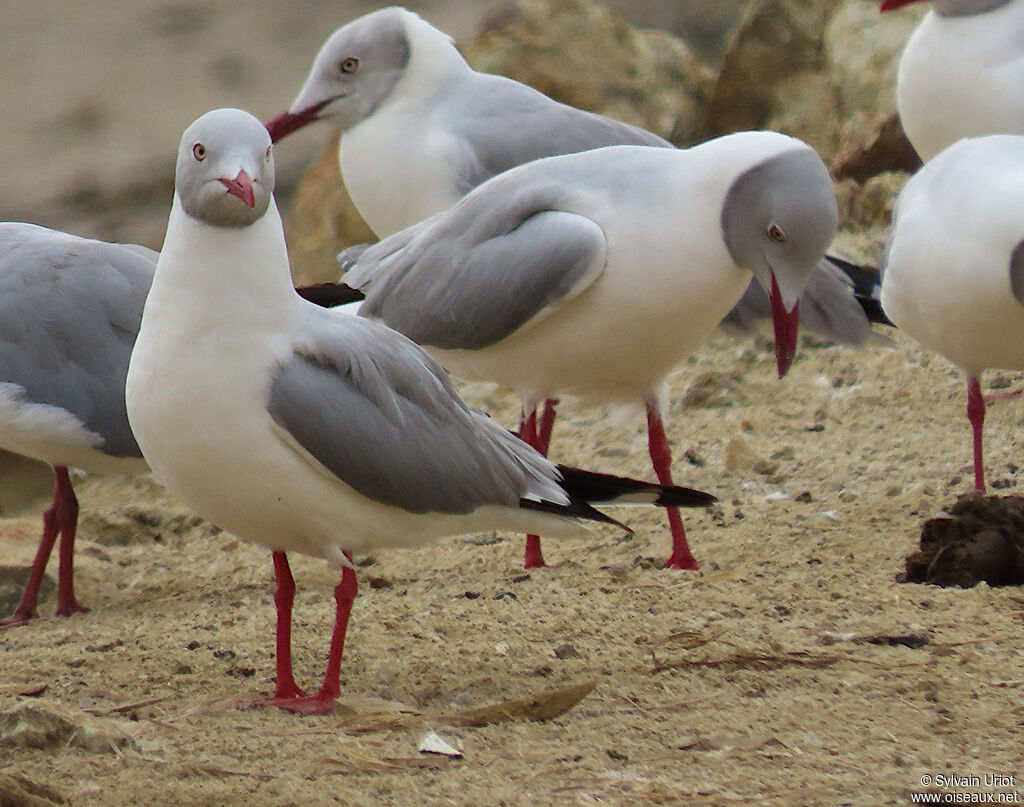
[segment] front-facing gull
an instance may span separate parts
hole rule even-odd
[[[662,422],[666,375],[701,343],[745,292],[752,276],[769,295],[780,377],[787,371],[796,347],[799,295],[837,230],[837,206],[829,173],[815,151],[799,140],[773,132],[747,132],[723,137],[687,150],[618,146],[540,160],[509,170],[473,190],[449,210],[372,245],[341,254],[346,283],[367,295],[359,314],[382,321],[428,349],[454,376],[500,383],[520,393],[526,418],[524,436],[544,451],[555,411],[548,405],[537,432],[536,405],[568,394],[592,403],[642,401],[646,404],[650,454],[659,480],[671,483],[671,457]],[[697,569],[678,512],[669,510],[673,547],[667,566]],[[527,544],[527,566],[544,564],[535,538]]]
[[[146,473],[148,469],[129,427],[124,400],[125,375],[157,255],[144,247],[94,241],[27,223],[0,223],[0,448],[51,464],[56,479],[52,504],[43,516],[43,534],[20,601],[12,616],[0,620],[0,628],[21,625],[38,615],[38,596],[50,554],[60,535],[56,614],[66,616],[86,609],[75,599],[72,558],[79,508],[68,469],[78,469],[93,473]]]
[[[637,145],[672,148],[671,143],[646,130],[557,102],[528,86],[507,77],[473,71],[448,36],[409,10],[391,6],[362,16],[335,31],[322,46],[301,89],[288,111],[266,124],[275,141],[312,122],[321,121],[340,127],[339,165],[349,196],[378,238],[385,237],[447,209],[470,190],[506,170],[537,159],[616,145]],[[824,259],[814,272],[806,294],[802,325],[830,339],[862,345],[871,336],[871,327],[842,268]],[[752,280],[743,306],[734,311],[729,323],[748,325],[764,317],[768,307],[763,288]]]
[[[1024,0],[933,0],[932,7],[915,29],[901,55],[897,79],[897,106],[904,131],[922,160],[927,161],[961,138],[993,134],[1024,134]],[[918,0],[882,0],[881,9],[886,12]]]
[[[1024,216],[1024,136],[994,135],[960,141],[931,160],[908,182],[899,196],[883,269],[882,306],[896,325],[928,348],[941,353],[966,373],[968,394],[967,414],[973,433],[975,489],[985,491],[982,443],[985,403],[980,386],[980,373],[987,368],[1024,370]]]
[[[328,712],[339,693],[339,674],[346,627],[357,584],[351,555],[375,548],[422,545],[443,536],[498,529],[533,530],[554,536],[580,534],[587,521],[613,521],[589,505],[594,500],[702,507],[715,499],[708,494],[559,467],[462,401],[439,365],[411,341],[378,323],[334,313],[305,301],[292,289],[282,226],[273,197],[274,171],[270,137],[257,119],[239,110],[217,110],[201,117],[184,132],[178,152],[174,200],[164,243],[128,373],[126,393],[130,423],[156,476],[186,503],[222,527],[272,549],[277,586],[277,683],[271,704],[302,713]],[[336,621],[324,683],[318,694],[305,697],[294,681],[289,650],[294,584],[285,554],[290,550],[322,558],[344,571],[336,590]]]

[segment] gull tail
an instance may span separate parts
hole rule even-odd
[[[820,337],[839,343],[857,346],[872,341],[888,342],[886,338],[872,331],[871,322],[893,326],[882,310],[880,303],[880,274],[874,268],[860,266],[828,254],[817,264],[806,285],[800,299],[800,327]],[[726,330],[746,332],[755,330],[760,322],[772,317],[768,293],[753,279],[742,298],[720,323]]]
[[[858,265],[833,255],[827,255],[825,260],[844,274],[851,282],[854,296],[867,318],[870,322],[895,327],[891,320],[886,316],[881,306],[881,277],[879,271],[873,267],[867,267]]]

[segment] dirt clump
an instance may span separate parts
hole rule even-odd
[[[927,520],[923,526],[919,549],[906,557],[905,581],[969,588],[983,581],[995,586],[1024,584],[1024,496],[988,496],[978,493],[961,495],[947,514]]]

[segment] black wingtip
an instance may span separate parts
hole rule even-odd
[[[659,506],[694,507],[709,507],[718,501],[717,497],[707,492],[679,486],[662,486],[662,493],[654,503]]]
[[[562,484],[570,497],[598,503],[646,503],[668,507],[706,507],[715,503],[718,499],[710,493],[690,488],[672,485],[668,486],[602,473],[587,471],[567,466],[558,466],[562,476]]]
[[[295,291],[306,300],[320,307],[330,308],[364,300],[365,296],[362,292],[349,286],[342,282],[324,282],[305,286],[296,287]]]

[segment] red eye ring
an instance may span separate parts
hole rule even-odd
[[[206,150],[202,143],[197,143],[193,145],[192,151],[194,158],[198,161],[203,161],[206,156]]]
[[[768,236],[770,239],[779,243],[784,243],[787,239],[785,232],[778,225],[773,222],[768,227],[766,231]]]
[[[355,57],[347,57],[339,62],[338,66],[340,71],[347,74],[353,73],[358,69],[359,63],[359,59]]]

